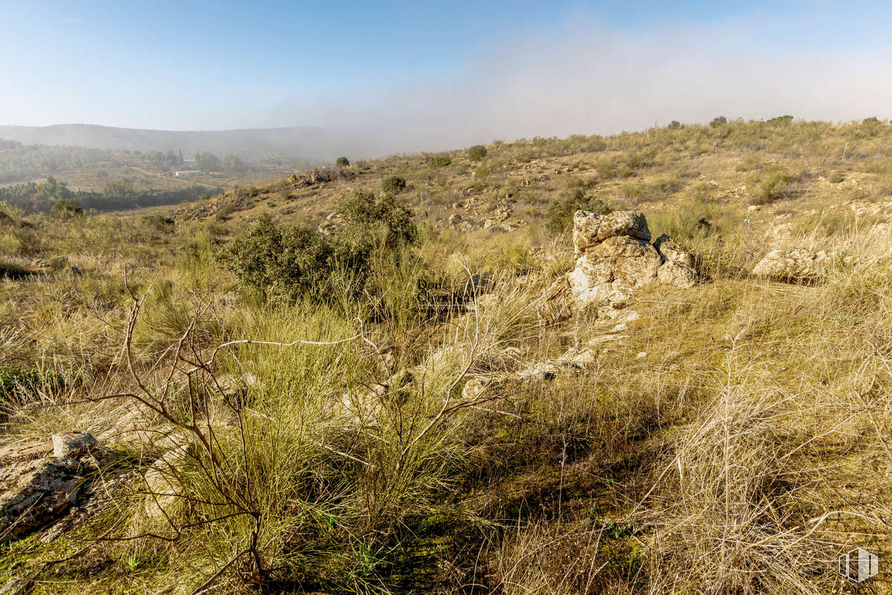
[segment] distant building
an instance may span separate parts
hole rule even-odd
[[[199,170],[187,170],[183,171],[175,171],[175,177],[184,177],[200,175],[204,172]]]

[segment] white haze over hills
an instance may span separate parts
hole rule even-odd
[[[337,154],[337,149],[322,129],[315,127],[300,127],[207,131],[171,131],[134,129],[82,124],[65,124],[43,127],[17,126],[0,126],[0,139],[12,140],[31,145],[70,146],[104,149],[148,152],[157,151],[182,151],[186,156],[201,151],[209,151],[221,156],[232,154],[247,158],[256,159],[267,157],[323,159],[333,159]]]
[[[206,151],[250,157],[277,156],[328,161],[343,154],[353,159],[391,154],[454,149],[498,139],[617,133],[671,122],[707,122],[716,116],[761,120],[789,113],[798,118],[846,121],[872,116],[887,118],[892,104],[892,84],[882,74],[892,71],[892,51],[886,39],[849,37],[844,43],[825,41],[845,23],[767,21],[763,18],[669,27],[644,33],[606,28],[582,15],[560,31],[548,33],[528,32],[498,39],[453,73],[429,77],[422,75],[401,86],[356,87],[345,93],[296,97],[263,95],[244,113],[234,113],[211,132],[172,132],[77,125],[43,127],[0,127],[0,138],[50,145],[63,144],[112,149]],[[229,124],[239,125],[240,130],[221,130]],[[301,126],[282,128],[283,123]]]

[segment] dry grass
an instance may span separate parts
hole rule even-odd
[[[264,199],[226,224],[178,222],[178,231],[161,240],[130,219],[90,218],[77,225],[34,218],[46,258],[65,256],[82,274],[62,266],[46,276],[1,282],[0,355],[7,362],[63,371],[82,380],[59,392],[40,394],[7,423],[4,445],[69,430],[90,431],[125,455],[132,477],[149,476],[166,445],[148,434],[172,435],[190,453],[161,473],[168,488],[154,491],[137,482],[117,498],[114,511],[84,524],[79,535],[95,537],[123,518],[118,535],[166,530],[213,518],[169,543],[152,539],[95,543],[87,554],[55,568],[33,592],[115,591],[187,593],[211,577],[219,592],[251,592],[255,580],[285,591],[523,593],[831,593],[848,589],[835,575],[835,555],[859,544],[885,558],[892,554],[887,532],[892,512],[887,486],[892,460],[892,350],[892,250],[881,186],[885,170],[855,162],[878,142],[873,136],[851,141],[848,160],[820,156],[861,129],[792,127],[765,144],[753,140],[758,126],[731,126],[718,154],[711,154],[716,130],[653,131],[610,139],[610,150],[591,139],[493,145],[482,165],[468,166],[462,153],[436,172],[407,156],[376,162],[352,186],[379,184],[383,174],[402,174],[433,219],[480,211],[511,192],[530,212],[530,229],[463,233],[432,220],[408,265],[375,270],[385,294],[367,302],[271,304],[238,287],[212,256],[229,231],[267,207]],[[698,254],[712,281],[688,291],[656,289],[641,295],[623,338],[595,343],[592,365],[551,379],[493,383],[478,399],[460,395],[463,381],[516,370],[601,338],[610,326],[586,313],[563,325],[544,326],[536,318],[535,302],[551,281],[574,265],[568,238],[542,236],[537,216],[567,183],[565,176],[585,178],[599,197],[637,203],[620,189],[658,188],[662,201],[642,202],[654,235],[668,231]],[[170,350],[186,333],[204,359],[219,343],[246,338],[286,344],[298,338],[324,342],[356,335],[362,318],[364,338],[338,345],[234,346],[196,377],[202,425],[214,418],[215,445],[202,453],[190,432],[130,401],[89,402],[89,397],[136,390],[120,348],[128,327],[129,289],[141,292],[152,286],[132,335],[137,374],[156,398],[174,361]],[[807,288],[752,279],[748,272],[770,248],[820,248],[836,255],[827,283]],[[479,311],[427,317],[414,308],[418,278],[462,282],[470,271],[491,273],[496,290],[481,299]],[[791,173],[810,168],[789,199],[749,211],[745,177],[780,158]],[[33,560],[73,552],[83,545],[64,538],[48,545],[31,538],[10,544],[0,558],[0,575],[15,576]],[[295,194],[282,208],[307,200],[295,217],[325,211],[346,186],[337,181],[314,198]],[[181,361],[170,389],[174,421],[188,422],[191,397]],[[260,518],[259,563],[231,562],[257,527]],[[847,171],[844,183],[823,183],[816,176],[821,168]],[[216,485],[205,471],[213,453],[228,479]],[[605,178],[594,165],[627,169],[632,178]],[[159,517],[146,502],[178,491]],[[475,168],[491,170],[465,193]],[[451,204],[481,195],[478,206],[451,208]],[[217,518],[241,506],[257,514]],[[385,310],[395,315],[372,323],[371,315]],[[8,235],[0,250],[19,250]],[[884,574],[871,582],[882,593]]]

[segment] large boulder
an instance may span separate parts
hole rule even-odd
[[[825,251],[815,252],[805,249],[782,250],[776,249],[771,251],[754,267],[753,274],[758,277],[781,282],[801,284],[813,284],[821,282],[826,278],[831,258]]]
[[[654,283],[659,283],[685,288],[691,287],[698,281],[693,256],[664,234],[654,244],[650,243],[651,235],[644,215],[637,211],[623,211],[601,216],[587,211],[577,211],[574,216],[574,247],[576,258],[576,267],[567,277],[575,304],[581,306],[592,304],[618,309],[629,305],[637,291]]]

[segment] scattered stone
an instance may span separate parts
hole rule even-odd
[[[52,435],[53,447],[53,456],[60,458],[74,458],[87,451],[97,443],[96,439],[88,433],[70,432],[68,433]]]
[[[780,282],[799,284],[813,284],[822,282],[827,276],[831,258],[825,251],[814,252],[809,250],[801,249],[785,250],[775,249],[768,253],[753,269],[753,274],[758,277]]]

